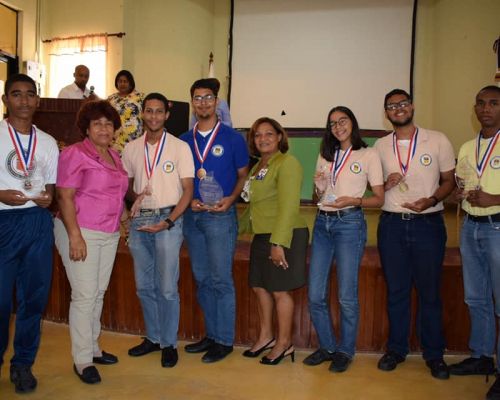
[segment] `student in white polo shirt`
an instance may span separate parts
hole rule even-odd
[[[449,370],[443,359],[445,341],[442,326],[442,308],[440,292],[441,274],[447,236],[442,214],[443,206],[442,202],[455,187],[454,176],[455,158],[451,143],[443,133],[417,127],[413,121],[414,109],[411,96],[402,89],[394,89],[385,96],[384,105],[386,117],[392,124],[395,131],[376,142],[374,147],[379,153],[383,168],[385,184],[385,199],[378,227],[378,248],[387,285],[387,302],[389,322],[389,335],[386,352],[379,361],[378,368],[385,371],[394,370],[399,363],[404,362],[409,350],[409,336],[411,316],[411,291],[414,284],[417,290],[418,302],[417,326],[424,357],[433,377],[440,379],[449,379]]]
[[[131,212],[132,216],[129,237],[129,247],[134,260],[134,268],[137,293],[141,303],[146,330],[146,336],[142,343],[128,350],[128,355],[136,357],[155,351],[162,350],[161,363],[162,367],[174,367],[178,361],[177,336],[180,313],[180,306],[178,290],[179,268],[179,253],[182,242],[183,213],[191,202],[193,190],[194,167],[192,154],[188,145],[165,130],[164,125],[169,116],[169,101],[160,93],[150,93],[144,99],[142,117],[145,128],[145,134],[126,145],[122,154],[124,167],[129,176],[129,189],[127,193],[127,199],[134,202]]]

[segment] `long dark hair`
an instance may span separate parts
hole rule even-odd
[[[361,148],[367,147],[367,145],[361,138],[359,126],[356,118],[353,112],[348,108],[344,106],[336,106],[329,111],[326,124],[326,128],[322,140],[320,148],[320,153],[323,158],[328,161],[333,161],[335,152],[340,146],[340,142],[332,133],[330,121],[330,118],[333,113],[338,111],[344,113],[350,120],[352,124],[351,142],[353,150],[358,150]]]

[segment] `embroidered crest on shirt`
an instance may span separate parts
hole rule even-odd
[[[216,145],[214,145],[211,150],[212,154],[216,157],[218,157],[222,156],[224,152],[224,148],[222,145],[218,144]]]
[[[432,161],[432,159],[431,155],[426,153],[420,156],[420,162],[423,166],[427,166],[431,165]]]
[[[495,169],[499,169],[500,167],[500,156],[495,156],[490,160],[490,164],[491,168]]]
[[[9,173],[13,178],[23,180],[25,179],[25,177],[21,163],[15,150],[13,150],[7,155],[6,162],[6,166]],[[33,176],[37,168],[36,158],[33,159],[28,169],[28,175],[29,177]]]
[[[351,172],[355,174],[359,174],[362,170],[361,164],[357,162],[353,162],[350,166],[350,168]]]
[[[174,171],[174,163],[171,161],[165,161],[163,164],[162,168],[165,173],[170,173]]]

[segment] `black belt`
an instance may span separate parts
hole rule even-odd
[[[346,215],[351,213],[360,211],[362,207],[350,207],[352,208],[348,208],[340,210],[334,211],[330,211],[318,210],[318,214],[321,215],[333,217],[342,217]]]
[[[500,222],[500,212],[496,214],[483,216],[475,216],[470,214],[466,214],[467,219],[473,222],[485,223],[496,222]]]
[[[169,206],[167,207],[160,208],[154,209],[147,209],[143,208],[138,211],[138,216],[142,216],[144,217],[161,215],[161,214],[172,210],[174,206]]]
[[[429,217],[434,217],[442,214],[442,212],[441,211],[429,213],[398,213],[394,212],[382,211],[382,215],[395,216],[402,219],[403,220],[411,220]]]

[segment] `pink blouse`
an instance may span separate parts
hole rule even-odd
[[[56,186],[62,188],[69,188],[76,189],[74,200],[76,209],[77,222],[81,228],[110,233],[118,232],[120,224],[120,219],[124,205],[124,197],[128,187],[128,176],[124,169],[118,153],[110,148],[109,152],[113,159],[116,167],[112,166],[100,156],[92,142],[87,138],[82,142],[76,143],[64,149],[60,155],[58,167],[57,181]]]

